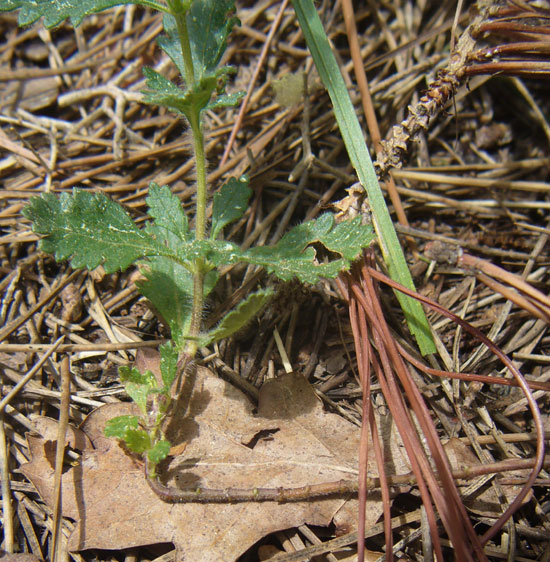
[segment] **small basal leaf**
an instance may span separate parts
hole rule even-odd
[[[111,419],[106,422],[104,432],[105,436],[110,437],[115,437],[120,439],[124,439],[128,430],[133,429],[137,429],[139,425],[139,420],[138,416],[128,415],[120,416]]]
[[[151,439],[149,435],[145,430],[137,429],[128,429],[123,439],[128,448],[132,451],[139,454],[143,453],[151,448]]]
[[[166,255],[168,252],[145,232],[136,226],[124,208],[101,193],[92,193],[76,188],[72,194],[62,193],[59,198],[50,192],[37,197],[33,197],[23,212],[24,216],[32,221],[33,231],[44,236],[40,243],[40,247],[44,252],[54,254],[57,261],[70,259],[72,267],[76,269],[85,267],[92,270],[102,263],[107,273],[126,269],[135,261],[150,255]]]
[[[180,201],[176,196],[172,194],[168,186],[159,187],[156,183],[151,183],[146,201],[149,207],[149,213],[154,220],[155,226],[164,228],[171,232],[183,241],[189,240],[189,230],[187,217],[184,212]]]
[[[149,387],[150,388],[156,388],[157,384],[154,376],[151,371],[148,370],[142,373],[134,367],[125,365],[119,368],[119,376],[123,384],[129,382]]]
[[[148,450],[147,455],[149,459],[152,463],[157,464],[163,460],[167,457],[170,451],[171,446],[170,442],[165,440],[161,440],[156,443],[153,447]]]
[[[127,393],[130,397],[139,407],[145,415],[147,412],[147,397],[159,387],[153,374],[149,370],[142,374],[134,367],[123,366],[119,368],[119,375]]]
[[[264,289],[251,294],[234,309],[225,316],[217,327],[210,331],[207,335],[208,342],[211,343],[225,338],[237,332],[250,322],[268,302],[273,297],[273,291],[268,289]]]
[[[160,357],[161,355],[160,366],[161,374],[164,385],[164,390],[169,393],[171,386],[177,375],[177,369],[178,353],[170,341],[160,346]]]
[[[0,0],[0,12],[20,9],[19,18],[19,25],[28,25],[43,17],[45,27],[50,28],[69,18],[76,28],[86,16],[100,12],[111,7],[128,4],[143,5],[161,11],[166,11],[166,5],[156,0]]]
[[[241,218],[247,208],[252,191],[248,185],[248,179],[244,176],[239,179],[234,178],[230,178],[213,197],[212,223],[211,230],[211,238],[215,239],[225,226]]]

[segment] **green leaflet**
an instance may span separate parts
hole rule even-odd
[[[151,68],[144,67],[143,72],[146,78],[146,83],[149,89],[144,91],[144,103],[163,106],[175,112],[184,115],[191,123],[203,110],[236,105],[242,97],[241,93],[226,95],[221,95],[210,102],[212,95],[219,85],[218,78],[214,76],[205,77],[190,88],[183,90]]]
[[[153,444],[150,435],[144,430],[139,428],[139,420],[138,416],[127,415],[115,417],[106,422],[104,433],[106,437],[114,437],[124,441],[125,445],[132,451],[139,454],[147,452],[150,460],[156,464],[168,456],[170,448],[170,443],[165,440],[160,440]]]
[[[181,89],[168,79],[149,67],[144,67],[143,71],[148,89],[144,91],[144,102],[150,104],[163,106],[177,113],[184,115],[189,119],[189,115],[199,113],[202,107],[208,103],[211,92],[207,91],[200,95],[200,91],[191,91]]]
[[[145,430],[139,429],[128,429],[125,434],[123,439],[127,447],[132,451],[138,454],[141,454],[151,449],[152,445],[151,437]]]
[[[213,197],[212,223],[210,237],[214,240],[225,226],[241,218],[246,210],[252,192],[248,185],[248,178],[242,177],[238,180],[235,178],[230,178]]]
[[[40,247],[44,252],[54,254],[57,261],[70,259],[72,267],[76,269],[87,267],[90,271],[102,263],[107,273],[126,269],[135,261],[150,255],[167,255],[171,254],[143,230],[138,229],[124,208],[101,193],[92,193],[76,188],[72,194],[62,193],[59,198],[50,192],[30,199],[29,205],[23,210],[24,216],[33,222],[33,231],[44,236],[40,243]]]
[[[86,16],[102,11],[115,6],[130,4],[134,4],[152,8],[159,11],[166,12],[166,6],[161,2],[153,0],[41,0],[0,0],[0,11],[9,11],[19,9],[19,25],[29,25],[43,17],[45,27],[50,28],[55,26],[69,18],[76,28]]]

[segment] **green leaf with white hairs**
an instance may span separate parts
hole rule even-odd
[[[251,294],[234,309],[230,312],[222,319],[217,327],[210,331],[205,337],[205,344],[212,343],[228,337],[242,329],[245,326],[257,315],[273,296],[273,291],[268,289],[263,289]]]
[[[43,17],[45,27],[50,28],[59,24],[69,18],[74,27],[78,27],[86,16],[97,13],[116,6],[131,4],[139,5],[160,11],[166,12],[167,8],[165,4],[156,0],[0,0],[0,12],[19,9],[19,25],[24,26],[29,25]]]
[[[147,264],[142,267],[141,271],[145,278],[136,283],[140,293],[149,299],[158,313],[170,328],[172,338],[178,350],[182,350],[186,342],[186,337],[189,331],[191,316],[193,288],[193,277],[189,270],[179,262],[170,259],[159,257],[155,257],[148,260]],[[204,292],[205,297],[210,293],[217,281],[219,275],[214,271],[210,271],[205,275]],[[187,259],[192,259],[191,254],[187,253]],[[188,245],[190,249],[195,245]]]
[[[195,74],[195,79],[200,82],[205,78],[212,76],[221,77],[226,71],[222,68],[217,67],[227,47],[227,39],[234,26],[240,23],[237,17],[227,15],[235,9],[234,0],[194,0],[187,15],[187,24]]]
[[[225,226],[241,218],[247,209],[249,200],[252,194],[252,190],[249,187],[247,178],[244,176],[239,179],[234,178],[230,178],[213,197],[211,238],[215,239]]]
[[[180,201],[176,195],[172,194],[168,186],[159,187],[156,183],[152,182],[149,189],[149,194],[146,200],[149,210],[149,214],[154,220],[155,226],[165,229],[173,234],[181,240],[186,241],[190,239],[188,220]]]
[[[194,76],[193,80],[186,76],[187,71],[184,61],[176,18],[170,14],[164,17],[164,34],[158,40],[158,44],[169,56],[187,82],[183,90],[151,69],[144,69],[149,90],[145,92],[145,101],[163,106],[186,116],[191,123],[195,122],[202,111],[237,105],[243,93],[225,94],[225,86],[229,74],[235,73],[235,68],[228,66],[219,67],[218,65],[227,45],[227,39],[233,27],[240,22],[237,17],[227,15],[234,10],[234,2],[230,0],[194,0],[185,16],[193,66]]]
[[[213,94],[216,90],[218,86],[218,79],[216,75],[203,77],[200,82],[196,82],[193,86],[184,90],[151,68],[145,66],[142,71],[146,78],[146,82],[148,89],[143,92],[144,96],[143,101],[146,103],[165,107],[170,110],[185,116],[190,122],[194,122],[198,117],[209,105]]]
[[[126,269],[137,260],[153,255],[172,255],[169,251],[156,241],[143,230],[138,228],[124,208],[101,193],[93,193],[75,188],[72,194],[63,193],[58,197],[50,192],[37,197],[33,197],[23,211],[23,215],[32,222],[33,231],[45,237],[40,241],[40,249],[47,253],[54,254],[57,261],[70,260],[73,269],[86,268],[91,270],[102,264],[108,273]]]
[[[374,239],[374,234],[371,227],[367,225],[362,225],[360,219],[355,219],[347,223],[335,224],[333,214],[327,213],[314,220],[309,221],[295,227],[289,232],[274,246],[255,247],[245,251],[242,259],[251,263],[264,266],[268,271],[285,281],[297,277],[301,282],[315,283],[322,277],[331,278],[337,276],[339,272],[348,268],[353,260],[360,256],[362,249],[370,245]],[[318,243],[322,245],[329,251],[340,254],[342,258],[322,263],[316,263],[316,251],[311,245]]]

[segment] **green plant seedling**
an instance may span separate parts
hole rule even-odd
[[[151,220],[142,228],[138,227],[124,208],[104,195],[79,189],[57,196],[49,192],[32,199],[22,214],[32,222],[33,231],[43,236],[39,247],[59,261],[68,259],[73,267],[93,269],[102,264],[107,273],[125,270],[135,263],[145,277],[138,285],[139,291],[148,298],[170,328],[172,341],[161,347],[161,381],[149,372],[143,374],[132,368],[120,368],[120,375],[128,394],[141,410],[141,416],[125,416],[113,419],[107,424],[106,433],[123,441],[130,450],[146,457],[153,476],[157,464],[168,455],[170,445],[161,432],[171,405],[171,390],[200,346],[211,344],[234,333],[250,321],[270,301],[272,290],[261,288],[252,293],[209,330],[203,330],[204,302],[217,283],[219,267],[241,262],[260,266],[284,281],[296,278],[305,283],[314,283],[323,277],[334,277],[347,268],[374,239],[372,228],[361,224],[360,218],[336,225],[332,214],[324,214],[317,219],[300,224],[289,232],[275,245],[242,249],[236,243],[218,239],[224,228],[244,216],[252,193],[246,177],[231,178],[214,193],[210,226],[206,222],[207,190],[204,134],[202,114],[206,111],[237,104],[242,94],[226,94],[225,85],[234,68],[220,65],[229,34],[238,21],[232,0],[56,0],[0,0],[0,11],[19,9],[19,24],[28,25],[43,17],[46,27],[52,27],[69,18],[76,27],[86,16],[114,6],[132,3],[164,12],[164,34],[157,42],[179,70],[184,87],[180,87],[151,68],[143,68],[147,86],[143,99],[147,103],[165,107],[184,118],[192,134],[196,173],[196,204],[193,229],[178,199],[166,186],[150,185],[147,201]],[[320,244],[339,258],[320,263],[312,244]]]

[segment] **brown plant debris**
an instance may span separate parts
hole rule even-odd
[[[171,485],[179,487],[292,487],[356,477],[358,437],[357,428],[337,415],[326,413],[310,385],[298,374],[285,375],[265,384],[260,393],[257,416],[253,414],[253,407],[242,393],[204,368],[198,368],[195,376],[187,380],[184,395],[187,409],[171,421],[172,442],[188,441],[183,458],[175,458],[162,469]],[[176,546],[181,560],[226,561],[234,560],[251,545],[271,532],[308,523],[325,527],[331,522],[348,531],[355,527],[357,501],[349,498],[319,499],[288,504],[267,503],[219,504],[168,504],[159,499],[147,485],[142,465],[125,452],[117,442],[102,435],[104,422],[109,418],[134,412],[130,404],[116,404],[103,407],[90,414],[81,429],[91,440],[93,446],[83,449],[80,463],[66,470],[63,476],[63,514],[78,521],[69,541],[69,550],[76,551],[92,548],[115,549],[170,542]],[[47,505],[52,503],[53,469],[44,439],[29,434],[28,441],[33,460],[20,469],[34,484]],[[395,433],[385,435],[392,448],[387,462],[401,474],[408,472]],[[374,493],[366,515],[370,524],[374,524],[382,512]]]

